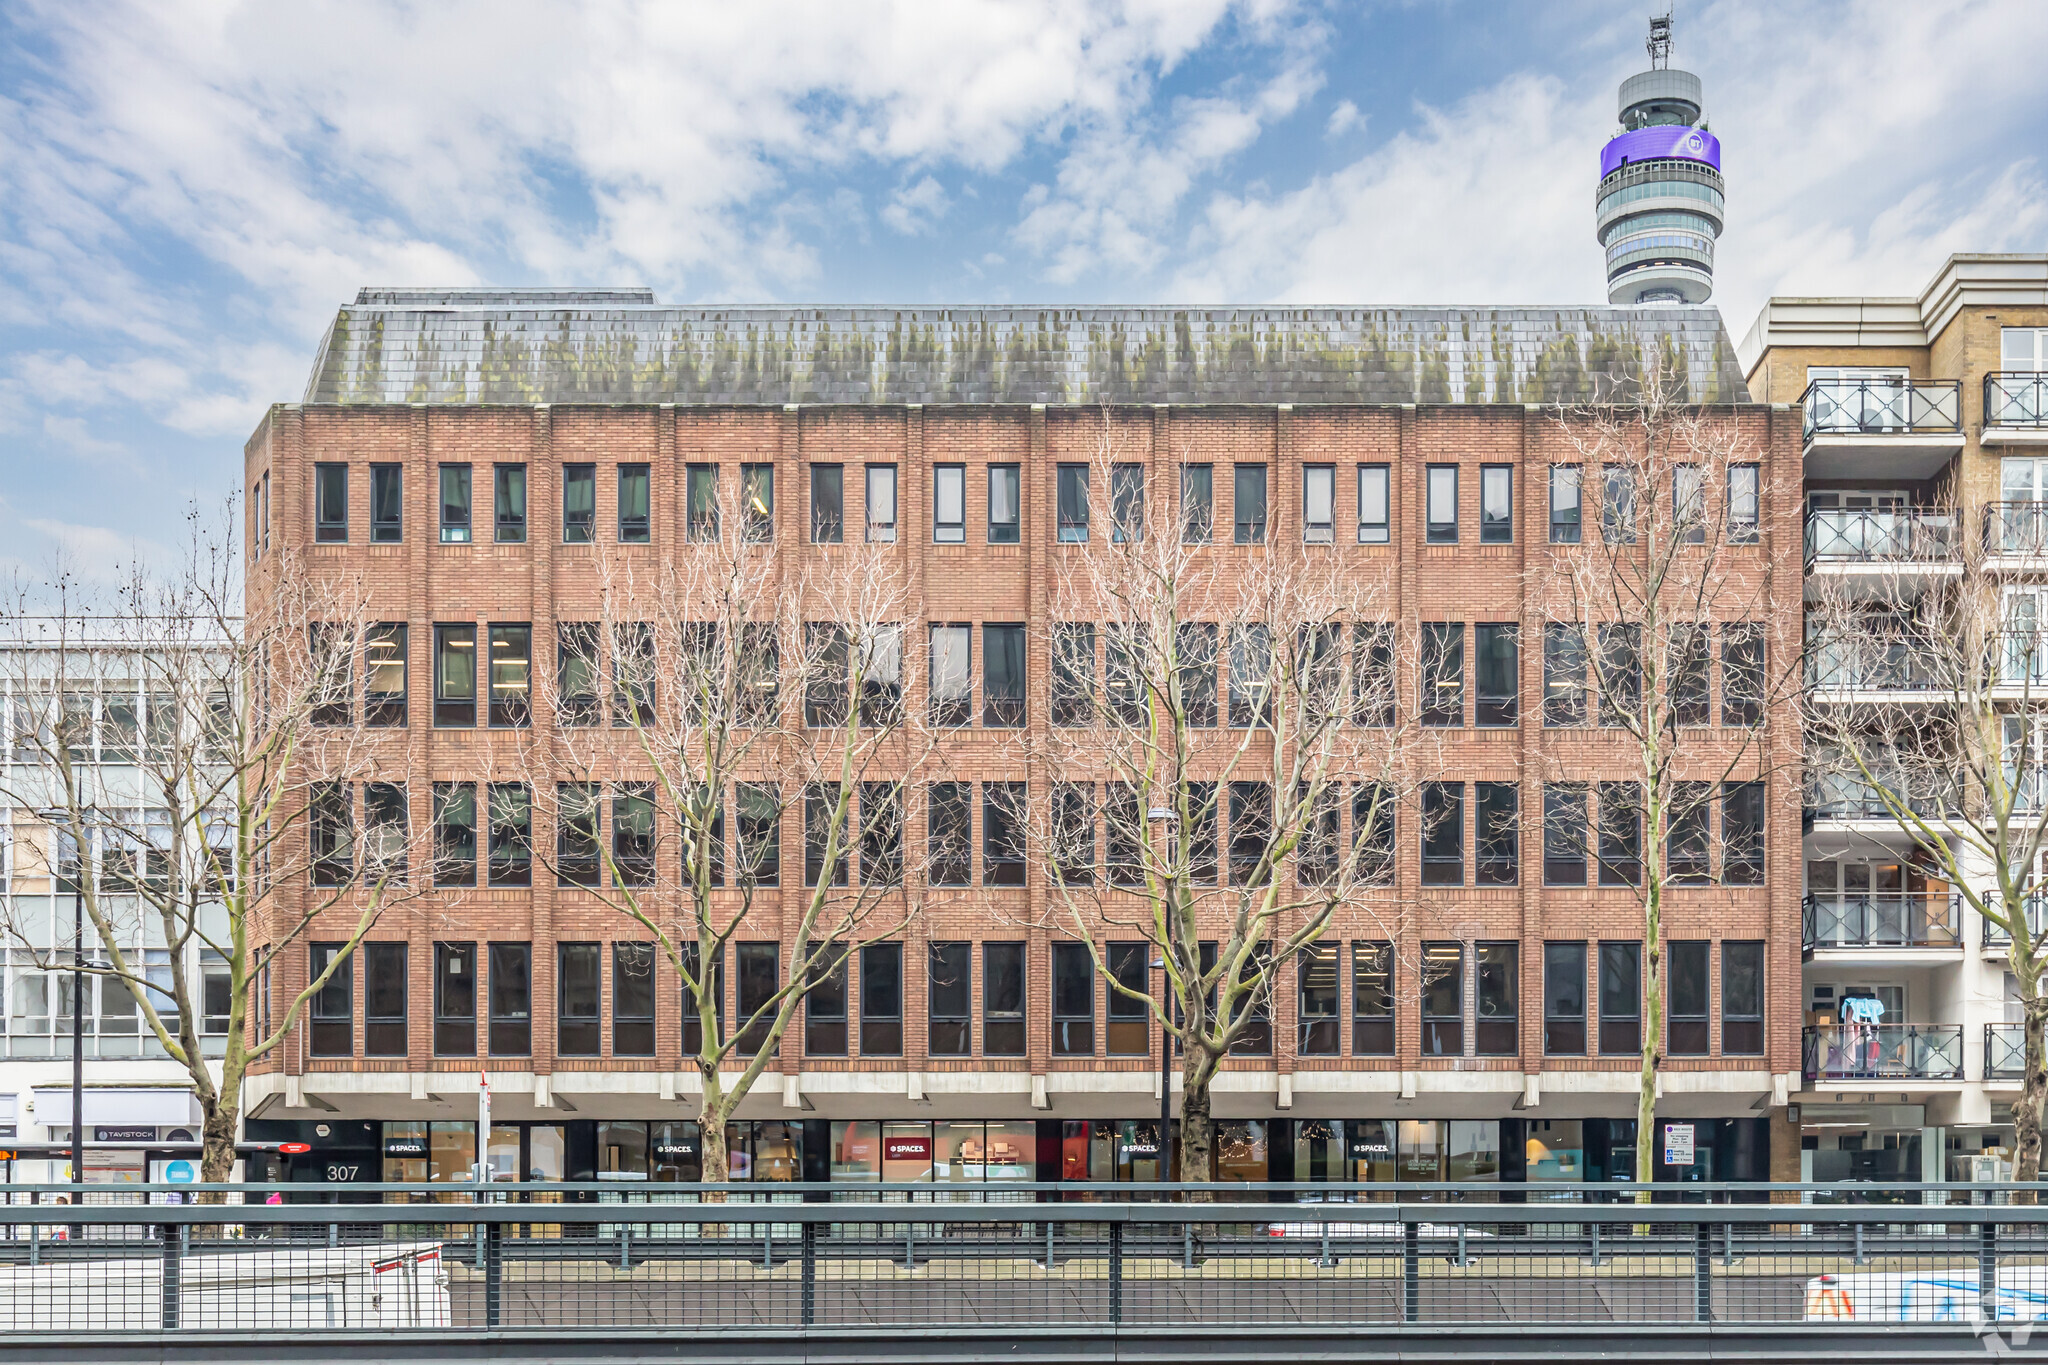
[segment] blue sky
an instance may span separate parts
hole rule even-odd
[[[217,503],[233,488],[241,444],[268,402],[298,399],[322,328],[360,285],[649,284],[664,301],[698,303],[1590,303],[1602,299],[1590,200],[1617,82],[1643,65],[1644,0],[1358,3],[1228,0],[654,3],[234,3],[11,0],[0,17],[0,561],[37,568],[61,545],[87,566],[174,544],[187,500]],[[1702,75],[1730,186],[1716,300],[1738,338],[1771,293],[1917,293],[1949,251],[2048,250],[2047,4],[2037,0],[1677,0],[1677,64]]]

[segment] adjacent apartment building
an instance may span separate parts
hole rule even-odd
[[[1712,309],[718,311],[661,307],[645,291],[366,292],[336,315],[301,402],[274,405],[245,446],[252,595],[289,545],[314,570],[363,574],[382,624],[363,678],[385,756],[378,800],[400,803],[416,829],[436,818],[435,788],[477,782],[547,710],[476,705],[479,689],[526,687],[570,626],[594,616],[601,557],[660,558],[682,542],[691,474],[744,486],[771,523],[761,554],[829,557],[817,526],[886,541],[917,576],[929,621],[969,626],[979,692],[992,688],[989,631],[1045,632],[1044,563],[1058,553],[1057,467],[1088,456],[1108,410],[1159,487],[1208,489],[1216,558],[1250,553],[1243,541],[1335,530],[1328,552],[1393,575],[1403,622],[1442,626],[1489,675],[1461,688],[1431,780],[1461,797],[1424,873],[1419,823],[1403,815],[1393,883],[1333,923],[1321,970],[1286,969],[1261,1040],[1228,1061],[1216,1091],[1221,1173],[1230,1178],[1608,1180],[1630,1170],[1641,1014],[1641,914],[1633,891],[1544,866],[1544,784],[1621,775],[1627,761],[1608,735],[1545,725],[1543,636],[1522,572],[1579,512],[1550,467],[1576,459],[1553,404],[1591,392],[1591,373],[1654,350],[1682,368],[1690,394],[1745,435],[1771,489],[1744,555],[1797,582],[1799,413],[1753,399]],[[688,1180],[696,1176],[695,1075],[684,1063],[680,982],[618,914],[510,851],[464,887],[393,910],[245,1095],[249,1139],[305,1145],[276,1171],[289,1180],[462,1179],[482,1159],[504,1178]],[[801,1015],[731,1129],[738,1179],[1157,1180],[1159,1035],[1090,977],[1059,976],[1060,934],[1026,913],[1034,888],[988,865],[977,798],[973,868],[889,949],[857,956],[851,979]],[[1786,1178],[1799,1142],[1783,1118],[1800,1075],[1797,779],[1772,773],[1766,800],[1713,808],[1714,838],[1764,850],[1673,894],[1664,932],[1681,950],[1660,1117],[1693,1126],[1697,1156],[1671,1178]],[[1023,707],[982,708],[945,742],[979,785],[1024,778],[1001,768],[1017,734],[1051,724],[1042,649],[1001,690]],[[723,979],[729,1019],[754,975],[788,962],[803,832],[783,822],[783,888],[762,888]],[[336,926],[271,963],[273,993],[294,990]],[[1490,823],[1488,876],[1473,865],[1481,804]],[[274,913],[294,915],[307,890],[279,885]],[[479,673],[483,640],[504,644],[502,670]],[[476,1093],[489,1077],[491,1131],[477,1133]],[[1793,708],[1774,705],[1758,724],[1796,727]]]

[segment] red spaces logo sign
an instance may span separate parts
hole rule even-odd
[[[891,1161],[930,1161],[932,1154],[933,1142],[930,1136],[892,1136],[884,1139],[884,1159]]]

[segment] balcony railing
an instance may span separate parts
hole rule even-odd
[[[1993,1023],[1985,1025],[1984,1080],[2016,1080],[2024,1077],[2025,1055],[2024,1025],[2019,1023]]]
[[[1809,949],[1957,947],[1960,943],[1960,909],[1956,898],[1947,893],[1901,891],[1854,894],[1809,894],[1804,898],[1802,910],[1803,946]]]
[[[1829,1026],[1808,1026],[1804,1031],[1804,1075],[1808,1081],[1913,1080],[1960,1080],[1963,1076],[1963,1044],[1961,1024],[1844,1024]]]
[[[1816,636],[1808,641],[1806,656],[1806,685],[1813,689],[1850,690],[1926,691],[1936,689],[1935,657],[1925,650],[1879,640],[1844,641]]]
[[[1997,555],[2048,556],[2048,501],[2000,501],[1986,504],[1984,511],[1984,545],[1987,553]]]
[[[2038,629],[2011,629],[1995,632],[1991,642],[1991,655],[1996,683],[2007,686],[2048,686],[2048,633]]]
[[[1960,380],[1913,380],[1900,377],[1867,377],[1814,380],[1803,395],[1804,433],[1808,441],[1819,435],[1943,434],[1961,432]]]
[[[2048,373],[2032,372],[1993,372],[1984,377],[1984,421],[1987,425],[2005,427],[2048,427]]]
[[[1890,510],[1815,510],[1808,514],[1805,531],[1805,558],[1807,562],[1864,562],[1941,561],[1953,557],[1957,546],[1955,517],[1916,509]]]
[[[1808,778],[1805,799],[1806,813],[1815,820],[1880,820],[1893,818],[1891,810],[1881,798],[1878,789],[1858,778],[1840,774],[1821,773]],[[1933,816],[1945,807],[1939,794],[1923,792],[1907,794],[1907,809],[1915,814]],[[1900,779],[1888,778],[1889,790],[1903,790],[1905,785]]]
[[[2048,932],[2048,896],[2032,896],[2023,901],[2026,922],[2030,937],[2037,943],[2041,942],[2044,932]],[[2008,947],[2011,942],[2011,934],[2006,927],[1984,917],[1983,921],[1983,944],[1987,947]]]

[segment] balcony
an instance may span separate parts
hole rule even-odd
[[[1839,1082],[1958,1081],[1964,1078],[1962,1025],[1958,1024],[1846,1024],[1805,1027],[1803,1037],[1803,1070],[1806,1081]]]
[[[1816,510],[1808,513],[1805,529],[1805,561],[1807,565],[1920,562],[1945,564],[1953,559],[1958,545],[1955,516],[1918,509],[1891,510]]]
[[[1985,552],[1990,556],[2029,559],[2048,559],[2048,501],[1999,501],[1985,504],[1983,530]]]
[[[1993,1023],[1985,1025],[1983,1080],[1988,1081],[2016,1081],[2024,1078],[2025,1050],[2024,1025],[2019,1023]]]
[[[1960,946],[1960,908],[1956,898],[1947,893],[1905,891],[1844,894],[1808,894],[1802,904],[1802,944],[1808,950],[1954,949]]]
[[[1944,690],[1936,676],[1936,658],[1927,651],[1874,635],[1848,641],[1837,636],[1816,634],[1808,639],[1805,663],[1806,688],[1820,694],[1845,694],[1879,692],[1933,694]]]
[[[1879,789],[1855,776],[1815,770],[1816,764],[1810,758],[1805,797],[1805,813],[1809,822],[1842,822],[1873,821],[1896,825],[1896,818],[1879,795]],[[1908,790],[1907,809],[1913,814],[1931,816],[1940,812],[1945,804],[1940,794],[1932,791],[1912,792],[1902,777],[1886,776],[1887,789]]]
[[[1991,640],[1991,663],[1995,685],[2004,688],[2037,690],[2048,696],[2048,634],[2038,629],[2010,629],[1994,633]]]
[[[1982,442],[1987,445],[2025,445],[2048,444],[2048,372],[1993,372],[1984,377]]]
[[[1940,472],[1962,449],[1964,442],[1961,419],[1960,380],[1934,381],[1881,376],[1814,380],[1804,393],[1805,474],[1809,478],[1925,480]]]
[[[2041,942],[2044,932],[2048,932],[2048,896],[2035,896],[2024,899],[2024,910],[2029,933],[2037,943]],[[1983,930],[1982,944],[1987,951],[2003,952],[2011,947],[2011,934],[2007,928],[1986,918],[1982,920]]]

